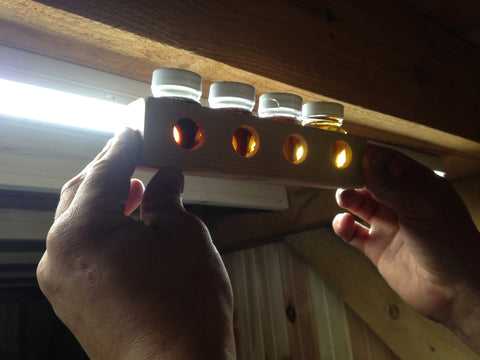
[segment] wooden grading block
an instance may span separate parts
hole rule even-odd
[[[145,99],[144,124],[144,149],[142,165],[153,168],[164,166],[173,166],[181,168],[186,174],[204,176],[266,182],[279,184],[318,187],[362,187],[362,182],[360,161],[366,146],[366,140],[360,137],[322,130],[251,116],[247,114],[203,107],[197,104],[171,99],[150,97]],[[259,136],[254,145],[256,152],[252,157],[245,157],[236,152],[232,144],[233,135],[242,127]],[[292,134],[297,138],[304,139],[302,150],[288,150],[296,160],[303,150],[304,161],[296,164],[289,162],[284,154],[284,143]],[[351,163],[344,168],[338,168],[333,164],[336,156],[341,155],[339,149],[347,143],[351,150]],[[174,126],[178,131],[177,137],[192,137],[184,146],[193,148],[187,149],[177,144],[174,138]],[[198,128],[196,138],[190,133]],[[295,145],[295,138],[289,145]],[[193,145],[197,140],[201,145]]]

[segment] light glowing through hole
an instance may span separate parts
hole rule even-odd
[[[304,153],[304,149],[303,146],[299,146],[296,153],[296,159],[297,163],[300,159],[302,159]]]
[[[174,126],[173,129],[173,135],[174,141],[178,144],[180,144],[180,134],[176,126]]]
[[[306,159],[308,150],[306,141],[301,135],[297,134],[290,134],[286,139],[283,145],[283,150],[285,158],[291,163],[296,164],[300,164]]]
[[[336,159],[336,165],[338,168],[342,168],[345,165],[346,161],[346,152],[347,151],[343,150],[338,155]]]
[[[336,168],[342,169],[347,168],[350,164],[353,156],[351,146],[345,141],[340,140],[335,142],[331,149],[330,154],[331,160],[333,164]]]
[[[232,140],[232,145],[237,154],[243,157],[248,158],[254,156],[257,152],[259,148],[260,140],[259,134],[251,127],[247,126],[243,126],[235,130]]]

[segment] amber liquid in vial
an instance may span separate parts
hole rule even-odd
[[[312,116],[304,119],[304,125],[315,128],[324,130],[337,132],[345,134],[347,133],[341,126],[342,121],[340,118],[329,116]]]
[[[301,121],[296,118],[291,117],[279,116],[276,116],[272,117],[264,118],[266,119],[278,121],[292,124],[301,125]]]

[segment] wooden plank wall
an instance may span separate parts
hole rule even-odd
[[[238,360],[262,359],[271,360],[276,359],[367,360],[382,359],[389,360],[398,359],[367,326],[359,317],[355,315],[325,283],[310,265],[301,259],[286,243],[280,242],[246,250],[224,254],[223,258],[231,279],[235,298],[234,321]]]

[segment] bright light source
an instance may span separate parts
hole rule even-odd
[[[128,119],[125,118],[126,105],[123,105],[111,102],[64,92],[0,79],[0,114],[12,115],[14,116],[42,121],[110,132],[114,133],[126,127]]]
[[[336,165],[338,168],[342,168],[345,164],[347,159],[346,156],[346,151],[344,148],[337,157],[336,160]]]
[[[296,161],[300,161],[302,158],[304,154],[304,150],[303,146],[300,145],[297,150],[296,153]]]
[[[446,172],[438,170],[434,170],[434,173],[441,177],[445,177],[446,176]]]

